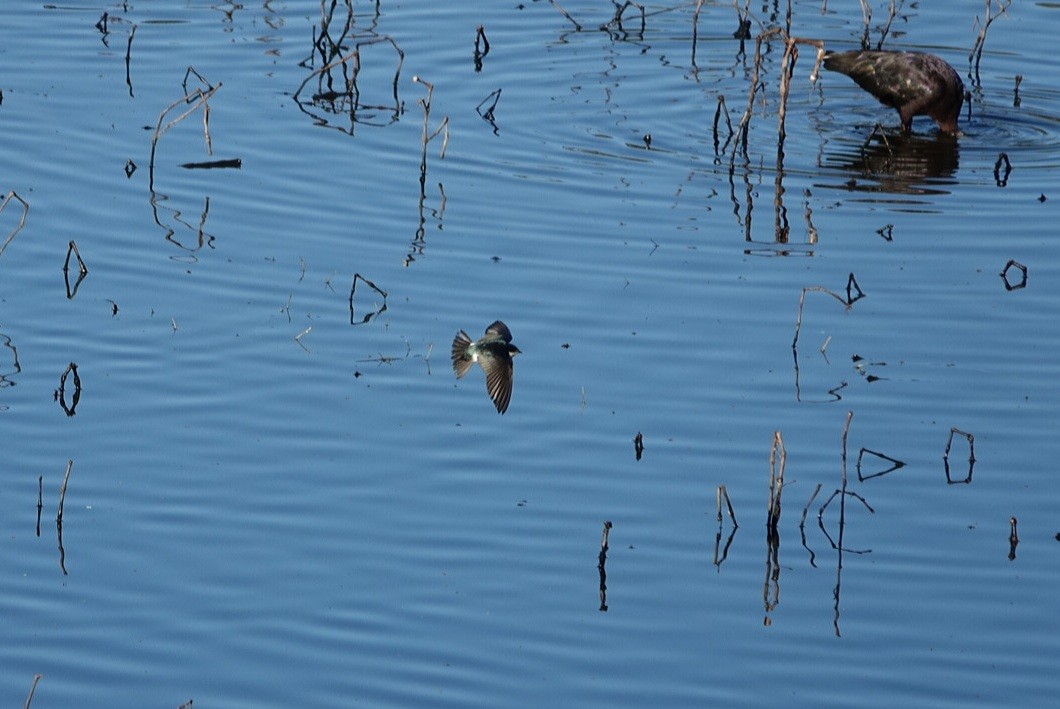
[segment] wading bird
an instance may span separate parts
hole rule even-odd
[[[928,115],[937,122],[942,132],[958,133],[957,119],[964,99],[964,85],[959,75],[946,61],[934,55],[916,52],[882,51],[848,51],[825,54],[824,68],[849,76],[860,86],[878,99],[882,104],[898,110],[904,131],[911,131],[913,116]]]

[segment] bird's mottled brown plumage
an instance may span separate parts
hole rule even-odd
[[[958,133],[957,120],[964,98],[964,85],[959,75],[947,62],[937,56],[916,52],[872,51],[849,51],[825,54],[824,68],[848,75],[860,86],[873,95],[883,104],[898,110],[904,131],[910,131],[913,116],[928,115],[935,120],[943,132]]]

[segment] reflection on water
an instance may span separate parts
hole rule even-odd
[[[951,182],[959,167],[960,137],[939,131],[932,135],[922,135],[914,133],[889,133],[877,127],[857,152],[845,151],[824,154],[822,162],[824,167],[840,170],[850,178],[841,185],[851,192],[872,192],[915,195],[943,195],[949,192],[940,186]]]
[[[377,28],[381,8],[377,3],[369,28],[358,28],[353,5],[333,3],[328,7],[322,2],[319,30],[315,28],[309,55],[298,64],[307,69],[320,65],[308,74],[292,96],[300,110],[313,119],[315,124],[353,135],[357,123],[383,128],[398,121],[404,110],[404,104],[399,98],[399,85],[405,53],[391,35],[379,35]],[[359,83],[363,68],[378,69],[375,64],[389,61],[373,48],[388,45],[393,51],[394,66],[390,88],[392,103],[364,103],[361,94],[363,81]],[[312,81],[315,90],[307,100],[301,94]],[[337,124],[333,118],[348,116],[348,125]]]

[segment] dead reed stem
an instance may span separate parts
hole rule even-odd
[[[771,37],[782,33],[782,29],[774,27],[761,33],[756,37],[753,70],[748,96],[747,105],[738,125],[736,145],[734,147],[734,158],[736,147],[742,145],[745,158],[747,154],[747,137],[755,99],[760,82],[761,54],[761,46],[764,40]]]
[[[812,211],[809,199],[812,195],[810,189],[804,188],[804,217],[806,222],[808,235],[807,240],[807,244],[816,245],[819,240],[818,230],[813,223],[812,218]]]
[[[554,0],[549,0],[552,6],[554,7],[574,26],[575,30],[580,32],[582,30],[582,26],[561,6]]]
[[[614,2],[615,8],[615,13],[612,19],[600,29],[605,29],[614,24],[620,31],[624,31],[622,23],[623,17],[625,10],[631,7],[638,9],[640,12],[640,27],[638,36],[643,37],[646,27],[646,11],[643,5],[637,3],[632,0],[626,0],[622,5],[618,5],[617,1]]]
[[[311,350],[302,343],[302,337],[309,334],[312,330],[312,326],[309,326],[300,333],[293,338],[296,343],[305,351],[311,354]]]
[[[127,42],[125,57],[125,78],[129,91],[130,97],[133,97],[133,89],[131,79],[131,48],[137,29],[137,24],[132,24],[130,33]]]
[[[778,527],[781,510],[781,496],[784,485],[784,473],[786,461],[786,453],[780,431],[775,431],[770,453],[770,496],[768,505],[766,534],[767,550],[763,591],[763,600],[765,612],[764,625],[771,625],[770,612],[774,610],[779,603],[779,577],[781,569],[779,562],[780,537]]]
[[[87,275],[88,270],[80,254],[75,242],[71,240],[68,245],[68,250],[63,268],[64,273],[68,273],[71,253],[75,255],[78,263],[79,271],[82,276]]]
[[[719,95],[713,122],[713,135],[715,155],[724,152],[733,136],[734,132],[725,100],[723,95]],[[724,144],[720,144],[718,127],[720,119],[723,115],[728,133]]]
[[[974,450],[974,436],[970,433],[951,427],[943,457],[945,471],[948,484],[961,483],[967,484],[971,482],[974,466],[976,460]],[[964,480],[956,480],[950,477],[949,460],[949,455],[954,437],[956,435],[965,438],[969,445],[968,474]]]
[[[364,324],[387,309],[387,305],[386,300],[388,296],[387,292],[380,288],[373,282],[355,272],[349,297],[350,321],[351,325]],[[358,280],[362,281],[376,292],[382,296],[383,300],[382,306],[371,312],[359,323],[355,322],[354,298]]]
[[[605,613],[608,609],[606,601],[606,568],[607,552],[609,548],[609,534],[613,525],[611,521],[607,520],[603,524],[601,547],[598,557],[599,584],[600,604],[599,610]]]
[[[807,44],[819,48],[812,77],[816,77],[823,57],[823,44],[821,40],[798,37],[791,37],[779,27],[774,27],[760,33],[756,38],[752,79],[748,93],[747,105],[737,128],[737,138],[734,145],[733,160],[738,147],[742,146],[742,152],[747,158],[749,126],[753,112],[754,102],[761,83],[761,61],[762,57],[761,46],[765,40],[778,36],[785,41],[785,49],[781,65],[781,75],[779,91],[778,124],[778,163],[782,163],[782,151],[785,133],[784,125],[786,114],[786,107],[794,65],[797,55],[796,44]]]
[[[809,562],[812,567],[816,568],[815,557],[815,553],[809,547],[806,540],[805,525],[805,521],[810,507],[822,488],[822,483],[817,483],[814,490],[803,509],[799,525],[801,542],[803,546],[809,554]]]
[[[35,674],[30,689],[23,705],[23,709],[29,709],[37,686],[43,675],[41,674]]]
[[[888,474],[905,466],[904,462],[882,453],[862,447],[859,452],[856,464],[856,469],[859,481],[863,482],[867,480]],[[881,471],[868,475],[862,475],[862,463],[866,453],[879,459],[891,463],[891,467]]]
[[[476,112],[486,121],[493,123],[495,117],[494,112],[499,100],[502,91],[501,87],[489,93],[476,107]],[[484,112],[482,109],[487,102],[491,102]]]
[[[490,46],[484,30],[484,26],[480,24],[476,28],[476,34],[474,46],[475,53],[480,53],[480,39],[482,44],[481,53],[482,58],[490,52]]]
[[[814,500],[818,494],[823,484],[818,483],[803,509],[800,526],[804,526],[805,520],[809,509]]]
[[[698,73],[699,69],[697,63],[698,37],[698,25],[699,17],[704,0],[696,0],[696,4],[692,16],[692,31],[691,54],[690,64],[692,68],[693,77],[698,80]]]
[[[719,485],[716,492],[717,514],[717,520],[720,524],[723,520],[722,507],[722,501],[724,501],[729,516],[733,524],[734,529],[739,527],[738,523],[735,516],[734,510],[725,485]]]
[[[324,73],[338,66],[344,65],[352,60],[356,61],[359,66],[359,51],[355,50],[347,54],[329,62],[308,74],[293,95],[296,102],[299,101],[299,97],[306,84],[315,77]]]
[[[61,528],[64,509],[64,505],[68,482],[72,468],[73,462],[71,458],[68,462],[63,480],[59,492],[59,498],[56,522]]]
[[[845,527],[845,503],[847,495],[847,444],[849,428],[853,415],[853,411],[848,411],[846,417],[842,434],[841,471],[841,488],[839,492],[840,504],[837,541],[837,556],[836,585],[834,589],[834,595],[835,603],[834,608],[833,625],[836,636],[841,637],[839,621],[840,617],[841,575],[842,570],[843,542]]]
[[[22,213],[17,224],[7,237],[2,245],[0,245],[0,257],[8,245],[21,230],[25,225],[26,218],[29,210],[29,204],[20,196],[15,191],[9,191],[0,204],[0,212],[1,214],[8,204],[12,199],[17,200],[22,206]]]
[[[488,54],[490,50],[490,45],[486,37],[483,25],[476,26],[476,34],[474,43],[473,60],[475,71],[478,72],[482,71],[483,60]]]
[[[429,117],[434,88],[433,84],[417,76],[413,76],[411,81],[423,84],[427,89],[427,95],[425,99],[417,99],[424,112],[424,119],[422,133],[421,181],[426,179],[426,151],[428,143],[444,130],[443,143],[438,157],[443,159],[449,140],[449,132],[448,128],[449,120],[448,116],[444,117],[442,121],[433,133],[429,133]]]
[[[611,521],[604,521],[602,534],[600,556],[600,562],[603,563],[606,559],[606,554],[609,548],[609,533],[613,525]]]
[[[1016,548],[1020,541],[1018,536],[1017,529],[1018,519],[1014,516],[1009,519],[1010,527],[1010,535],[1009,539],[1010,543],[1010,549],[1008,557],[1010,561],[1015,560],[1016,556]]]
[[[808,292],[821,292],[830,296],[842,304],[845,309],[849,310],[851,306],[850,302],[834,292],[822,286],[812,286],[801,289],[795,327],[795,332],[792,344],[793,350],[797,349],[798,342],[801,329],[802,320],[806,296]]]
[[[884,25],[881,29],[880,39],[877,43],[876,48],[878,50],[882,49],[883,44],[890,31],[892,23],[904,4],[904,0],[897,2],[894,0],[890,0],[888,11],[888,17]]]
[[[212,155],[212,143],[209,133],[209,100],[223,84],[219,83],[205,91],[199,87],[171,103],[160,114],[152,137],[149,167],[149,187],[153,193],[153,175],[157,145],[160,138],[171,128],[199,109],[203,109],[204,140],[208,154]],[[193,105],[175,118],[163,125],[169,113],[179,106],[182,102]],[[195,71],[189,67],[189,72]]]
[[[789,39],[785,43],[785,48],[781,64],[781,70],[779,94],[780,98],[778,108],[778,163],[782,163],[782,157],[783,146],[786,135],[785,123],[787,100],[790,88],[790,81],[798,55],[796,43]]]
[[[781,512],[781,495],[783,490],[786,461],[786,452],[780,431],[775,431],[770,453],[770,483],[769,487],[770,493],[767,514],[767,526],[772,532],[776,531]]]
[[[43,479],[43,475],[38,475],[38,495],[37,508],[36,531],[36,536],[40,538],[40,524],[43,506],[42,495]]]
[[[862,49],[869,49],[868,40],[872,13],[872,9],[867,0],[858,0],[862,11],[863,19]]]
[[[811,286],[801,289],[796,319],[795,331],[791,347],[793,356],[795,397],[797,401],[802,401],[798,350],[798,346],[805,303],[807,293],[813,291],[822,292],[841,302],[848,311],[853,303],[849,297],[845,300],[839,295],[822,286]],[[838,396],[833,389],[832,393],[837,401]],[[848,294],[850,285],[848,280]]]
[[[842,475],[841,480],[844,493],[847,485],[847,443],[850,424],[854,413],[848,410],[842,434]]]
[[[969,55],[969,63],[970,69],[974,67],[974,74],[978,84],[979,67],[985,44],[987,32],[991,24],[999,17],[1007,14],[1007,10],[1011,4],[1011,0],[986,0],[985,7],[985,20],[981,20],[977,14],[974,24],[979,26],[979,32]],[[997,14],[993,12],[992,5],[997,5]]]

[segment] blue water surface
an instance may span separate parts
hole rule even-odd
[[[1056,481],[1060,267],[1053,244],[1060,156],[1058,61],[1039,28],[1057,20],[1054,6],[1016,4],[991,24],[977,76],[967,60],[985,8],[905,6],[884,33],[889,3],[872,8],[871,43],[941,54],[963,75],[971,97],[955,142],[918,117],[912,138],[897,134],[898,117],[840,74],[811,79],[816,49],[800,43],[778,146],[782,36],[763,41],[745,151],[728,136],[747,108],[757,44],[732,38],[739,21],[732,5],[695,3],[643,7],[570,0],[552,3],[123,3],[97,7],[23,3],[0,6],[0,187],[14,196],[0,213],[0,270],[0,698],[22,703],[39,673],[32,706],[293,707],[1037,706],[1056,691],[1059,485]],[[501,318],[518,344],[511,408],[498,416],[478,369],[456,381],[448,357],[457,330],[477,336]],[[836,49],[859,47],[865,27],[857,6],[795,2],[789,26],[778,3],[750,8],[752,37],[776,27]],[[776,535],[766,534],[772,456],[784,482]],[[178,103],[186,93],[220,86],[209,96],[209,151],[200,103]],[[723,485],[740,526],[716,516]],[[55,523],[67,461],[72,461],[60,530]],[[239,159],[239,167],[185,168],[182,164]],[[474,61],[479,25],[490,50]],[[81,281],[71,241],[88,270]]]

